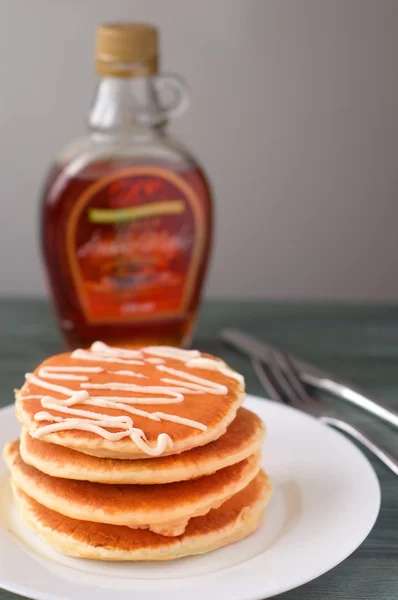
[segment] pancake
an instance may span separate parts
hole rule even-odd
[[[42,505],[71,518],[118,525],[124,525],[135,528],[149,528],[164,535],[177,535],[184,530],[190,517],[205,515],[210,509],[218,507],[249,484],[259,471],[260,455],[256,454],[236,464],[209,475],[192,480],[160,485],[109,485],[84,481],[77,481],[52,477],[24,463],[19,452],[19,441],[12,441],[5,446],[4,457],[14,482],[20,489]]]
[[[264,426],[259,417],[246,409],[240,407],[236,417],[223,436],[207,445],[191,449],[181,454],[155,458],[150,460],[144,459],[130,460],[110,459],[92,456],[58,445],[32,438],[25,429],[21,430],[20,453],[24,462],[51,476],[77,480],[83,480],[111,484],[161,484],[191,479],[210,474],[241,461],[260,450],[264,437]]]
[[[245,488],[217,509],[210,511],[207,515],[191,519],[184,534],[177,537],[166,537],[147,530],[141,530],[115,525],[107,525],[85,521],[80,521],[66,517],[43,506],[14,486],[14,496],[24,522],[43,539],[58,551],[71,556],[85,558],[111,561],[170,560],[190,555],[204,553],[237,541],[254,532],[260,525],[265,507],[271,495],[271,483],[261,470],[254,480]]]
[[[46,441],[92,455],[112,458],[131,459],[172,455],[212,442],[224,434],[244,399],[244,379],[220,360],[200,352],[164,347],[147,347],[135,350],[116,349],[97,342],[88,350],[80,350],[51,357],[45,361],[31,374],[27,374],[27,380],[20,391],[16,393],[16,415],[31,434]]]

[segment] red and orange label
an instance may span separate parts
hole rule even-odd
[[[186,314],[191,299],[203,250],[205,232],[203,211],[198,197],[190,185],[181,177],[165,169],[154,167],[137,167],[122,170],[99,180],[88,187],[75,203],[69,216],[66,230],[67,256],[78,297],[87,321],[94,323],[109,323],[119,321],[150,320]]]

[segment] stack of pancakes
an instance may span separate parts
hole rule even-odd
[[[16,396],[16,415],[23,425],[20,440],[9,442],[4,449],[4,456],[10,471],[15,500],[25,523],[56,549],[68,555],[105,560],[165,560],[206,552],[241,539],[258,528],[271,491],[269,479],[260,468],[260,453],[264,435],[264,426],[258,417],[241,406],[245,396],[243,378],[218,359],[198,352],[165,347],[148,347],[132,350],[112,348],[97,341],[89,350],[80,350],[55,356],[45,361],[32,373],[26,375],[26,382]]]

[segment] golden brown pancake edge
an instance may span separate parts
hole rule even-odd
[[[183,535],[172,538],[165,537],[147,530],[130,529],[125,527],[87,522],[80,522],[61,515],[42,506],[14,486],[14,496],[24,522],[49,544],[62,553],[75,557],[109,561],[134,561],[173,560],[185,556],[205,553],[240,540],[254,532],[260,526],[265,508],[271,496],[272,486],[264,472],[260,471],[256,477],[247,487],[225,503],[218,509],[210,511],[207,515],[192,519]]]
[[[32,438],[25,428],[21,434],[20,452],[24,462],[51,476],[77,480],[84,480],[112,484],[118,483],[161,484],[190,479],[209,474],[238,462],[259,451],[265,435],[263,423],[259,417],[245,408],[239,408],[236,417],[223,436],[205,446],[197,447],[177,455],[148,459],[124,460],[95,457],[58,445]]]

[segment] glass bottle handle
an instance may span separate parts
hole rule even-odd
[[[181,77],[174,74],[163,74],[155,76],[154,80],[154,84],[158,94],[160,108],[164,116],[168,119],[173,119],[180,116],[185,113],[189,106],[190,100],[189,88],[185,80]]]

